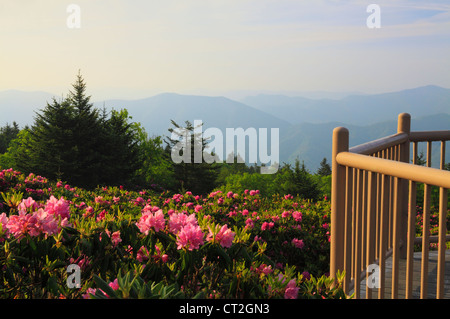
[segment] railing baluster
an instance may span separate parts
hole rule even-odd
[[[399,196],[400,179],[396,177],[394,179],[394,201],[393,238],[393,244],[392,267],[392,299],[398,299],[399,267],[400,230],[400,205]]]
[[[436,298],[440,299],[443,298],[444,293],[445,259],[446,242],[447,220],[446,216],[447,214],[447,189],[440,187],[439,196],[439,231],[438,254],[437,284]],[[445,166],[445,141],[441,141],[441,148],[440,169],[444,170]]]
[[[375,261],[375,233],[376,229],[370,225],[376,226],[376,206],[377,184],[376,182],[378,174],[369,171],[368,176],[368,196],[367,203],[368,201],[367,210],[367,238],[366,242],[367,246],[366,251],[366,268]],[[372,289],[369,288],[369,276],[366,275],[366,298],[371,300],[372,294]]]
[[[360,286],[361,264],[361,255],[362,233],[361,235],[362,229],[362,225],[361,221],[362,215],[362,196],[363,192],[362,189],[363,171],[358,169],[357,178],[357,186],[356,191],[357,195],[356,204],[356,215],[355,224],[356,228],[355,239],[356,240],[355,245],[355,255],[354,278],[354,286],[355,298],[358,299],[360,298]]]
[[[423,223],[422,246],[422,253],[421,276],[421,293],[420,295],[421,299],[426,299],[428,290],[428,271],[429,249],[430,216],[431,194],[431,185],[424,184],[424,193],[423,216]],[[427,167],[431,167],[431,141],[427,141]]]
[[[362,241],[361,246],[361,265],[362,271],[364,271],[366,267],[366,245],[367,223],[367,186],[368,172],[364,170],[363,173],[362,199],[361,216],[361,237]]]
[[[380,237],[379,268],[379,284],[378,299],[384,299],[385,283],[385,267],[386,253],[388,250],[388,222],[389,202],[390,184],[388,176],[382,175],[381,195],[382,197],[381,204],[382,202],[381,213],[381,230]]]
[[[344,268],[346,272],[344,280],[344,290],[347,294],[349,291],[349,287],[351,275],[352,251],[353,234],[352,227],[353,196],[353,188],[354,170],[348,166],[346,169],[346,187],[347,193],[346,191],[345,207],[346,211],[345,216],[345,229],[344,231],[345,235],[344,239],[345,241],[344,264]]]
[[[406,280],[406,299],[411,299],[412,297],[413,280],[414,268],[413,270],[414,262],[414,245],[415,233],[416,211],[416,182],[410,180],[409,189],[409,197],[408,228],[407,251],[407,257]],[[417,142],[413,142],[413,164],[416,164],[417,160]]]

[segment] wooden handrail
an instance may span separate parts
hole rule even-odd
[[[346,166],[397,177],[422,183],[443,187],[449,189],[450,187],[450,171],[444,171],[436,168],[426,167],[391,160],[371,157],[364,155],[347,152],[341,152],[335,157],[338,164]]]
[[[419,131],[411,132],[409,138],[411,142],[432,141],[445,141],[450,140],[450,130],[445,130],[447,131]]]
[[[349,149],[350,152],[360,154],[366,155],[370,155],[374,153],[399,144],[406,142],[408,139],[408,134],[404,133],[400,133],[385,137],[353,147]]]

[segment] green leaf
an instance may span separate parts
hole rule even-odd
[[[204,299],[205,297],[205,292],[203,291],[201,291],[197,293],[192,299]]]
[[[48,279],[47,283],[47,287],[52,294],[54,295],[58,295],[59,291],[59,290],[56,277],[52,276]]]

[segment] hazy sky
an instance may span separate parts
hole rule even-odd
[[[140,98],[163,92],[191,93],[209,95],[219,95],[238,90],[300,91],[359,91],[369,93],[391,91],[431,84],[450,88],[450,4],[448,0],[437,1],[417,0],[356,1],[309,0],[109,0],[0,0],[0,91],[10,89],[47,91],[56,94],[66,93],[80,68],[94,100],[114,98]],[[370,3],[378,4],[381,10],[381,28],[369,29],[365,23],[370,14],[365,10]],[[69,28],[67,7],[73,3],[80,7],[80,28]]]

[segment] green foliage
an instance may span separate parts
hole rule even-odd
[[[141,184],[149,185],[158,189],[175,189],[176,182],[175,175],[171,160],[168,153],[164,149],[162,143],[162,138],[159,136],[149,137],[148,134],[140,124],[141,123],[135,123],[135,127],[138,137],[138,146],[141,165],[135,173],[136,178],[139,182]]]
[[[258,189],[263,196],[269,197],[276,194],[285,195],[289,194],[296,195],[306,199],[318,200],[323,194],[321,190],[322,186],[326,190],[326,182],[323,183],[321,179],[315,177],[308,172],[303,164],[297,160],[293,169],[289,164],[282,165],[276,174],[267,174],[251,173],[247,172],[231,174],[224,178],[224,183],[217,188],[225,192],[229,190],[244,192],[245,189]]]
[[[13,125],[11,126],[7,123],[5,126],[0,128],[0,154],[2,154],[6,152],[8,148],[11,141],[16,138],[19,132],[19,127],[17,123],[13,121]]]

